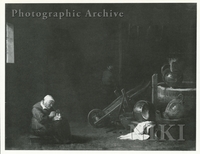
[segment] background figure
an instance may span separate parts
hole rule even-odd
[[[69,143],[71,138],[71,136],[70,127],[68,122],[65,118],[61,116],[61,113],[53,108],[55,101],[52,96],[48,95],[46,95],[43,100],[40,101],[33,106],[32,111],[32,116],[31,131],[34,135],[43,137],[50,136],[54,138],[56,142],[63,143]]]
[[[115,76],[113,72],[113,66],[111,65],[109,66],[108,66],[106,70],[103,72],[102,81],[102,91],[104,99],[104,103],[103,104],[108,106],[116,97],[115,93],[113,92],[118,89],[116,88],[118,87],[116,81]]]

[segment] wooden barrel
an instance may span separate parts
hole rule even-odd
[[[162,83],[158,83],[157,90],[157,100],[156,107],[159,108],[160,111],[164,111],[165,109],[165,108],[170,101],[176,98],[177,98],[178,95],[181,94],[183,95],[183,100],[185,111],[186,112],[185,115],[189,116],[196,111],[196,85],[195,83],[187,82],[183,83],[179,86],[181,87],[176,88],[172,88],[167,86],[166,84]]]

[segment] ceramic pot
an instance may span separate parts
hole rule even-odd
[[[180,94],[177,96],[178,97],[174,99],[169,102],[167,106],[163,115],[166,118],[172,119],[176,119],[183,118],[184,114],[184,109],[183,100],[183,96],[184,95]]]
[[[183,77],[182,73],[177,71],[172,72],[170,68],[170,65],[166,64],[162,66],[161,69],[162,77],[163,81],[170,87],[174,87],[173,88],[177,87],[182,83]]]
[[[133,109],[134,117],[137,121],[144,121],[149,120],[150,116],[150,105],[147,101],[143,100],[138,101],[136,104],[135,104]]]

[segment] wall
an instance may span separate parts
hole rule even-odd
[[[34,5],[10,4],[6,6],[6,22],[10,23],[14,25],[15,39],[15,64],[6,64],[6,105],[7,125],[12,127],[24,123],[24,128],[27,128],[31,113],[30,113],[32,105],[43,98],[47,94],[52,94],[57,102],[57,106],[62,108],[68,117],[72,119],[83,115],[84,118],[91,109],[98,107],[102,108],[101,104],[102,100],[101,95],[101,79],[102,73],[108,64],[113,64],[116,70],[117,76],[120,81],[121,86],[128,90],[132,88],[144,79],[151,80],[152,73],[160,73],[160,67],[167,62],[167,57],[173,54],[180,55],[184,58],[190,68],[185,80],[195,80],[196,52],[196,4],[190,4],[105,4],[91,5],[87,4],[81,5]],[[81,18],[53,19],[44,20],[37,18],[26,18],[12,17],[11,12],[12,9],[20,9],[24,11],[59,11],[68,8],[83,11],[88,9],[98,11],[105,9],[110,9],[124,12],[124,18]]]

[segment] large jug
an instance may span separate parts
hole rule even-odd
[[[172,67],[168,64],[166,64],[161,67],[162,78],[165,83],[170,87],[174,88],[177,87],[182,83],[183,77],[182,73],[178,71],[172,71],[172,69],[169,69]]]
[[[172,119],[176,119],[183,118],[184,116],[185,108],[184,110],[183,99],[183,95],[181,94],[179,94],[176,98],[170,101],[167,106],[164,113],[163,114],[164,117],[167,118]]]

